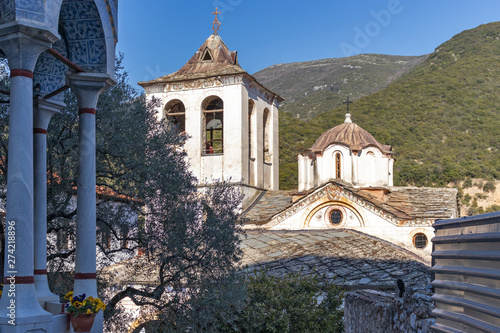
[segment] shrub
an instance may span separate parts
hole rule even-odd
[[[486,192],[495,192],[496,188],[496,187],[493,181],[487,181],[484,185],[483,187],[483,191]]]
[[[486,199],[488,196],[486,194],[482,193],[476,193],[475,196],[477,199]]]
[[[469,188],[473,186],[472,181],[472,179],[470,178],[466,178],[464,181],[462,186],[464,189]]]
[[[463,201],[468,204],[469,204],[471,199],[471,195],[467,193],[468,194],[465,194]]]
[[[183,311],[167,314],[162,318],[162,323],[158,328],[158,332],[185,332],[189,330],[195,332],[245,332],[249,333],[284,332],[322,332],[343,332],[343,290],[319,274],[303,275],[302,272],[287,274],[278,277],[268,276],[266,271],[257,271],[252,275],[235,277],[202,286],[198,295],[190,299],[188,306]]]
[[[248,288],[247,305],[242,315],[240,328],[246,332],[343,332],[343,312],[341,308],[343,297],[343,290],[322,277],[315,274],[311,275],[302,275],[302,273],[294,273],[278,277],[268,276],[264,270],[253,276],[247,277]]]

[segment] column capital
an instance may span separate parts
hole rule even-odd
[[[47,100],[41,97],[39,97],[34,100],[34,121],[33,125],[34,129],[40,129],[47,130],[51,117],[56,114],[61,112],[59,111],[66,105],[62,102],[51,100]]]
[[[20,32],[15,32],[13,33],[5,34],[0,36],[0,47],[5,54],[9,62],[9,66],[11,70],[23,70],[33,72],[36,63],[40,54],[52,46],[52,43],[46,40],[42,40]]]
[[[72,73],[66,75],[66,83],[76,95],[78,103],[79,109],[95,109],[99,94],[107,88],[112,86],[117,83],[108,74],[98,73]]]

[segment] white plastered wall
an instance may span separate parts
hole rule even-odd
[[[341,180],[356,186],[393,186],[393,164],[394,160],[383,153],[377,147],[367,147],[355,154],[348,147],[343,145],[334,144],[329,146],[320,154],[316,154],[315,159],[311,159],[312,153],[304,155],[298,155],[298,175],[299,191],[307,190],[318,187],[333,179],[336,179],[336,165],[335,156],[336,152],[341,154]]]
[[[398,226],[367,208],[360,205],[346,198],[342,197],[332,200],[326,196],[301,209],[271,228],[275,230],[327,229],[337,228],[342,229],[353,229],[376,237],[406,249],[414,253],[427,260],[431,259],[432,245],[430,241],[434,236],[434,232],[432,226]],[[343,221],[338,225],[334,225],[329,222],[329,217],[328,210],[334,208],[342,210],[343,216]],[[417,249],[413,244],[413,237],[418,233],[423,233],[427,236],[428,242],[426,247],[422,249]]]
[[[165,105],[176,98],[185,105],[185,124],[188,137],[184,146],[189,158],[190,169],[198,179],[200,185],[211,183],[213,179],[223,179],[266,190],[279,190],[279,163],[278,102],[274,100],[270,102],[263,96],[258,93],[263,89],[250,89],[257,84],[247,79],[240,80],[236,79],[230,84],[225,84],[213,87],[205,87],[172,91],[148,93],[148,99],[154,97],[161,100],[161,105],[157,107],[157,114],[159,118],[163,117]],[[211,96],[216,96],[222,99],[224,106],[223,124],[224,154],[203,155],[203,117],[202,104],[204,100]],[[269,143],[271,162],[265,164],[263,145],[263,114],[266,107],[269,111],[270,122],[269,131]],[[254,103],[254,111],[252,117],[252,159],[249,153],[249,145],[248,102],[251,98]]]

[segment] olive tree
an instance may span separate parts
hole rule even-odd
[[[199,189],[195,178],[188,170],[188,162],[181,144],[187,139],[166,122],[159,119],[154,110],[155,101],[148,101],[130,85],[118,58],[116,76],[117,84],[100,95],[96,111],[96,158],[97,212],[98,281],[100,295],[107,304],[105,315],[106,331],[125,332],[131,318],[120,304],[124,298],[130,299],[148,319],[163,313],[174,313],[185,306],[187,300],[199,291],[198,285],[219,279],[231,272],[240,256],[238,247],[241,228],[239,209],[241,195],[234,187],[222,182],[204,190]],[[48,200],[47,204],[49,281],[54,293],[62,295],[72,288],[72,273],[75,254],[75,223],[78,210],[75,203],[78,159],[78,108],[75,97],[69,90],[65,96],[66,107],[53,117],[49,126],[47,138]],[[0,125],[2,134],[0,138],[0,188],[5,189],[8,152],[8,104],[0,104]],[[149,280],[122,284],[115,273],[121,276],[133,272],[125,280],[135,279],[137,270]],[[124,261],[122,273],[105,268]],[[0,192],[1,199],[5,199],[5,192]]]

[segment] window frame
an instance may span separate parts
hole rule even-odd
[[[203,101],[202,106],[203,121],[202,128],[202,156],[224,155],[224,100],[218,96],[209,96]],[[211,122],[218,127],[211,128],[207,128]],[[220,142],[220,147],[216,148],[213,142]],[[220,101],[220,107],[216,104]],[[219,126],[216,120],[220,122]]]

